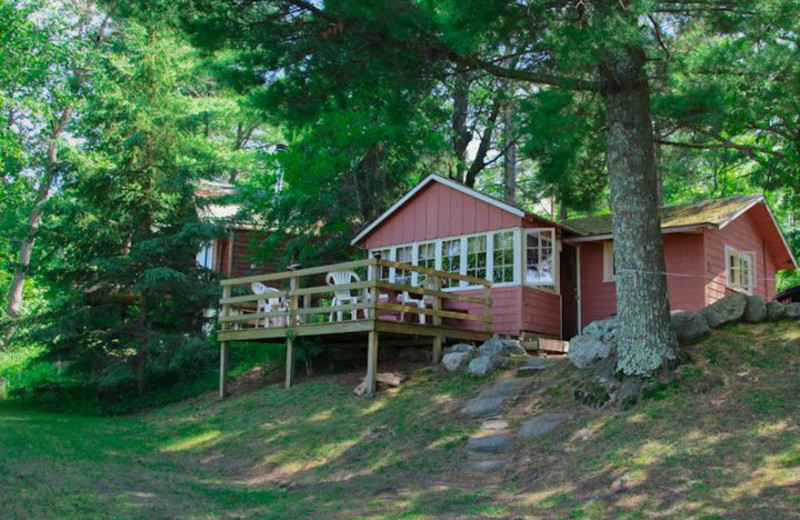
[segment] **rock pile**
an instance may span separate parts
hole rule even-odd
[[[617,401],[622,409],[627,409],[638,403],[643,385],[641,379],[631,378],[621,382],[615,378],[619,321],[614,317],[594,322],[585,327],[582,334],[571,339],[568,355],[570,361],[577,367],[585,370],[585,378],[574,392],[574,399],[591,408],[601,408]],[[785,305],[774,301],[766,302],[762,296],[733,293],[697,312],[675,311],[671,313],[671,325],[681,347],[689,346],[701,340],[710,334],[712,329],[734,322],[758,323],[767,320],[774,321],[785,317],[792,318],[800,317],[800,303]]]
[[[517,341],[492,338],[484,343],[479,347],[467,344],[458,344],[445,349],[442,363],[448,371],[459,371],[465,369],[471,374],[481,377],[487,376],[500,368],[509,367],[511,356],[527,356],[527,352]]]

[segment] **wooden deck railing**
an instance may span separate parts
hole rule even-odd
[[[453,321],[481,323],[484,331],[491,331],[492,325],[491,283],[483,279],[380,259],[361,260],[284,272],[223,280],[220,321],[222,332],[262,329],[275,333],[280,329],[316,328],[319,334],[334,333],[342,328],[340,324],[363,320],[398,321],[402,316],[407,321],[441,328],[443,319],[449,320],[448,327],[459,327]],[[324,278],[328,272],[353,270],[359,274],[361,281],[344,285],[326,285]],[[281,298],[283,309],[271,312],[256,312],[258,301],[266,298]],[[347,291],[359,296],[358,303],[332,306],[334,291]],[[266,295],[253,294],[251,287],[256,281],[277,290]],[[424,297],[427,301],[424,308],[403,301],[397,297],[405,294],[417,299]],[[466,295],[448,288],[455,286],[467,286],[480,291],[480,295]],[[402,273],[407,283],[391,283],[387,277],[391,271]],[[338,312],[345,313],[343,321],[330,321],[332,312],[335,320]],[[270,326],[263,326],[266,320]],[[353,312],[357,320],[351,318]]]

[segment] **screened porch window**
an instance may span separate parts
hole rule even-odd
[[[396,250],[396,262],[404,263],[413,265],[413,246],[409,245],[410,246],[398,247]],[[396,269],[394,283],[406,285],[411,285],[411,273],[412,272],[400,269]]]
[[[496,233],[493,236],[493,272],[492,281],[496,283],[514,282],[514,233],[510,231]]]
[[[467,265],[466,274],[473,277],[487,279],[487,237],[483,235],[482,235],[467,238]]]
[[[556,286],[555,279],[556,268],[555,265],[555,230],[551,228],[545,229],[530,230],[526,231],[526,282],[531,285],[555,290]]]
[[[443,240],[441,243],[441,270],[447,272],[460,273],[461,259],[461,238],[457,238],[452,240]],[[458,282],[454,280],[448,279],[445,283],[450,284],[446,286],[454,287],[458,285]]]

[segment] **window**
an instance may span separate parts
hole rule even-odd
[[[530,230],[526,232],[526,282],[532,285],[555,290],[555,253],[554,248],[555,242],[554,229],[543,229],[539,230]]]
[[[449,240],[443,240],[441,243],[441,270],[447,272],[460,273],[461,259],[461,239],[459,238]],[[457,281],[450,279],[446,280],[443,280],[443,286],[448,287],[455,287],[459,285]]]
[[[400,263],[413,264],[413,246],[409,245],[410,246],[397,247],[395,253],[395,261]],[[400,269],[396,269],[394,279],[394,283],[406,285],[411,285],[411,273],[412,272]]]
[[[753,270],[754,266],[754,253],[748,252],[740,251],[726,245],[726,262],[727,284],[729,288],[750,292],[754,286]]]
[[[392,252],[391,248],[386,248],[384,249],[376,250],[372,250],[370,254],[373,258],[380,254],[380,258],[387,260],[392,260]],[[385,267],[381,267],[379,277],[379,281],[390,281],[390,269]]]
[[[505,283],[514,281],[514,234],[512,230],[493,234],[493,266],[492,279],[493,283]]]
[[[614,259],[614,253],[613,242],[609,241],[603,243],[603,282],[614,282],[616,279],[616,269]]]
[[[486,234],[467,238],[467,261],[466,274],[473,277],[487,279],[487,238]]]
[[[521,230],[511,229],[408,244],[372,250],[369,255],[381,254],[381,258],[394,261],[447,272],[465,274],[473,277],[486,279],[496,284],[507,284],[520,283],[520,253],[519,249]],[[539,285],[555,287],[552,261],[555,236],[552,228],[536,230],[535,240],[540,240],[543,245],[537,248],[537,266],[541,263],[549,278]],[[382,269],[381,280],[390,280],[394,283],[416,286],[424,283],[426,278],[424,274],[396,268]],[[454,280],[442,280],[443,288],[467,287],[467,283]],[[539,257],[544,258],[543,264]]]

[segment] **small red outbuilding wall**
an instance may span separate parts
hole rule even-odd
[[[760,295],[769,300],[775,296],[775,271],[779,268],[776,255],[785,255],[785,249],[765,206],[758,204],[720,229],[704,228],[692,233],[670,233],[663,235],[670,304],[672,310],[697,311],[723,297],[732,290],[726,286],[726,265],[725,250],[726,246],[754,254],[754,286],[751,293]],[[603,242],[589,242],[581,244],[581,274],[582,286],[581,297],[582,325],[616,314],[616,283],[603,281]]]

